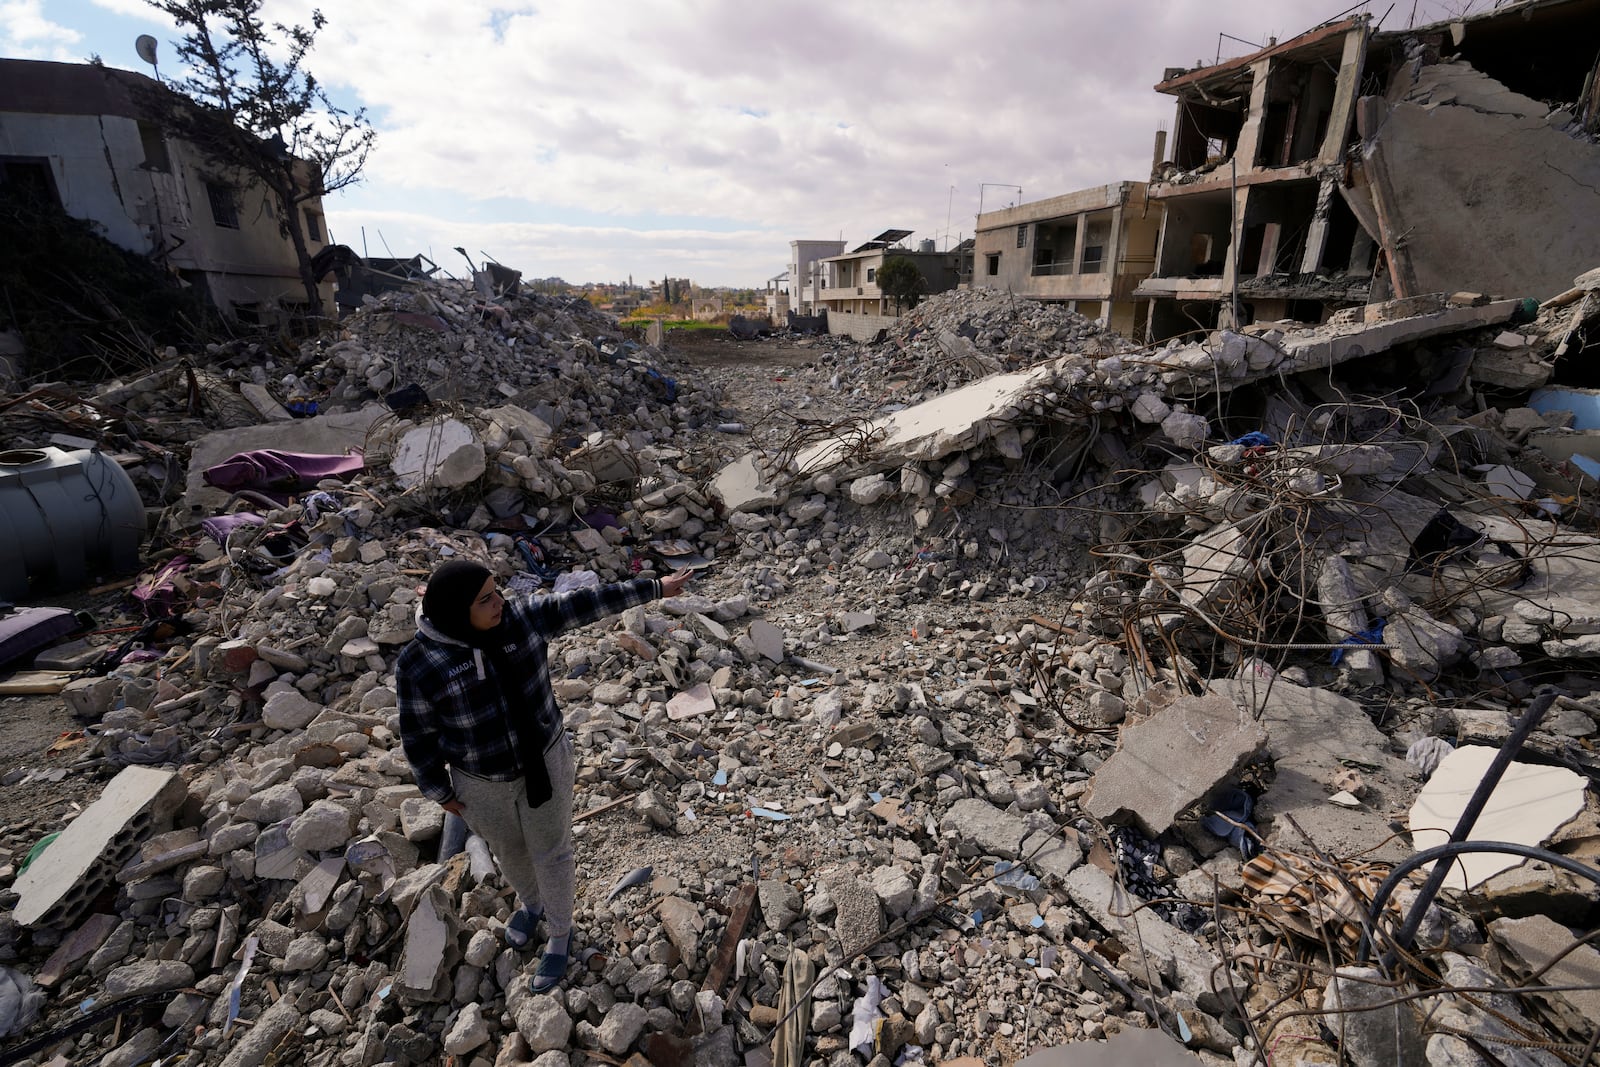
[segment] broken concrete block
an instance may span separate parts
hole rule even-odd
[[[179,774],[137,765],[124,768],[105,788],[100,797],[75,819],[17,878],[11,887],[20,895],[13,913],[17,922],[25,926],[52,926],[63,930],[70,929],[78,914],[134,855],[140,842],[153,833],[157,825],[170,817],[185,797],[185,787]]]
[[[725,467],[717,475],[711,485],[711,491],[730,512],[755,511],[780,505],[787,496],[786,492],[770,484],[755,453],[749,453]]]
[[[716,711],[716,703],[709,684],[702,682],[672,697],[667,704],[668,718],[673,721],[680,721]]]
[[[848,494],[853,503],[865,506],[875,504],[892,494],[895,488],[884,474],[879,473],[865,476],[850,483]]]
[[[881,903],[876,893],[850,870],[839,868],[822,874],[820,879],[827,895],[835,906],[834,929],[844,956],[848,958],[865,949],[877,939],[883,929]]]
[[[1157,837],[1171,827],[1178,816],[1232,776],[1267,745],[1267,732],[1229,699],[1213,694],[1202,697],[1181,696],[1146,720],[1121,730],[1120,749],[1095,772],[1084,809],[1101,820],[1132,818],[1148,836]]]
[[[1268,730],[1268,754],[1275,768],[1272,784],[1256,803],[1256,816],[1267,841],[1290,849],[1305,844],[1284,817],[1292,816],[1320,847],[1336,855],[1367,855],[1392,861],[1408,854],[1404,844],[1396,840],[1384,812],[1410,802],[1414,787],[1408,765],[1388,752],[1388,741],[1359,703],[1320,688],[1297,685],[1280,676],[1268,678],[1253,674],[1244,679],[1214,680],[1211,691],[1225,695]],[[1364,773],[1370,803],[1353,809],[1327,803],[1336,776],[1349,758],[1375,769]]]
[[[1109,875],[1090,863],[1073,870],[1064,880],[1069,895],[1100,927],[1117,936],[1137,960],[1144,953],[1163,979],[1195,998],[1202,1010],[1214,1013],[1223,1009],[1230,979],[1219,957],[1199,941],[1139,906],[1141,902],[1127,894]]]
[[[754,619],[749,626],[748,634],[758,653],[764,658],[774,663],[781,663],[785,656],[785,648],[786,636],[784,631],[763,619]]]
[[[1325,1002],[1331,1012],[1327,1024],[1338,1039],[1340,1048],[1355,1067],[1389,1067],[1396,1064],[1419,1064],[1424,1062],[1424,1042],[1416,1014],[1407,1002],[1394,1003],[1392,983],[1375,967],[1340,967],[1328,987]]]
[[[1160,396],[1154,393],[1145,392],[1140,394],[1134,401],[1130,409],[1131,413],[1139,422],[1152,425],[1159,424],[1171,414],[1172,409]]]
[[[459,924],[448,894],[441,886],[433,885],[420,895],[408,921],[402,961],[394,979],[397,991],[416,1001],[444,1000],[449,983],[448,969],[453,965]]]
[[[517,1029],[534,1055],[565,1049],[573,1029],[573,1021],[558,998],[549,994],[528,996],[519,1002],[513,1011]],[[567,1058],[564,1050],[561,1054],[563,1061]]]
[[[334,800],[324,799],[314,803],[294,819],[288,830],[288,841],[293,847],[313,852],[341,849],[348,844],[356,824],[358,814]]]
[[[975,847],[983,854],[1014,860],[1018,858],[1022,841],[1027,832],[1027,826],[1023,819],[1007,812],[982,799],[965,797],[953,804],[940,821],[941,833],[952,834],[960,841]]]
[[[1238,525],[1226,524],[1215,528],[1196,539],[1183,551],[1184,573],[1180,599],[1190,606],[1203,608],[1215,601],[1232,599],[1256,571],[1256,564],[1250,540]]]
[[[1505,841],[1538,846],[1583,809],[1586,779],[1565,768],[1512,762],[1495,787],[1469,836],[1470,840]],[[1498,750],[1484,746],[1467,744],[1446,756],[1419,794],[1409,813],[1409,826],[1417,852],[1446,842]],[[1495,853],[1476,853],[1457,857],[1444,884],[1447,888],[1464,889],[1476,886],[1497,873],[1524,862],[1518,857]]]
[[[1354,584],[1349,565],[1343,556],[1329,555],[1323,559],[1317,578],[1317,599],[1325,621],[1329,643],[1341,642],[1368,629],[1372,623],[1363,601]],[[1343,653],[1338,666],[1356,684],[1362,686],[1380,684],[1384,678],[1382,665],[1375,651],[1353,646]]]
[[[407,488],[423,486],[442,488],[458,488],[470,484],[483,476],[486,469],[485,449],[468,425],[452,418],[437,420],[404,433],[396,443],[390,465],[401,485]]]
[[[284,685],[269,694],[263,707],[262,720],[269,728],[290,731],[304,729],[323,708],[291,686]]]
[[[1195,449],[1202,448],[1209,433],[1209,421],[1202,416],[1184,412],[1173,411],[1160,422],[1162,432],[1176,445],[1181,448]]]
[[[1550,987],[1569,987],[1560,992],[1543,995],[1566,1002],[1589,1025],[1600,1019],[1600,952],[1590,945],[1583,945],[1569,951],[1575,939],[1574,932],[1542,914],[1521,918],[1498,918],[1488,924],[1489,933],[1519,965],[1523,973],[1543,971],[1538,983]],[[1559,955],[1560,961],[1545,969]]]
[[[678,896],[666,896],[658,903],[658,912],[668,939],[677,950],[682,961],[692,969],[697,965],[699,936],[704,928],[704,920],[699,911],[691,902]]]

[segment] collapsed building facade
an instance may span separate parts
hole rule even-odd
[[[1549,293],[1594,262],[1600,247],[1600,108],[1593,41],[1600,32],[1600,6],[1589,0],[1531,0],[1420,29],[1383,31],[1365,14],[1330,24],[1240,58],[1189,70],[1171,69],[1155,89],[1178,99],[1168,158],[1155,167],[1149,196],[1163,211],[1155,270],[1136,293],[1155,302],[1151,319],[1155,338],[1229,321],[1237,303],[1239,324],[1285,318],[1317,322],[1339,307],[1429,292]]]
[[[1135,288],[1152,272],[1160,224],[1160,213],[1150,211],[1145,182],[1119,182],[979,215],[973,248],[970,287],[996,288],[1031,298],[1060,303],[1084,317],[1100,321],[1124,336],[1143,337],[1148,329],[1149,302],[1132,299]]]
[[[307,295],[294,249],[276,217],[275,198],[259,180],[211,161],[197,146],[171,133],[162,114],[170,92],[143,74],[97,65],[0,58],[0,180],[12,190],[96,223],[112,243],[151,258],[203,293],[221,312],[246,321],[273,322],[304,307]],[[320,197],[312,196],[298,204],[308,251],[314,255],[329,244]],[[325,277],[320,284],[322,306],[331,305],[333,281]]]

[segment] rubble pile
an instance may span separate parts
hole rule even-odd
[[[63,824],[14,823],[0,840],[16,875],[0,899],[0,978],[48,992],[41,1021],[4,1031],[9,1041],[45,1034],[32,1063],[222,1063],[561,1065],[1013,1063],[1031,1050],[1154,1028],[1205,1064],[1375,1062],[1402,1046],[1434,1065],[1483,1062],[1478,1047],[1543,1064],[1588,1042],[1583,951],[1552,961],[1600,909],[1600,891],[1580,873],[1600,851],[1591,739],[1600,734],[1600,687],[1593,683],[1600,561],[1581,468],[1534,442],[1575,421],[1581,393],[1496,409],[1478,400],[1515,391],[1496,352],[1543,364],[1572,313],[1460,296],[1366,310],[1314,329],[1269,325],[1148,351],[1079,329],[1059,312],[947,300],[895,335],[931,369],[936,325],[1000,366],[946,369],[964,385],[744,457],[712,478],[700,442],[724,402],[679,367],[676,402],[650,396],[658,359],[531,297],[516,314],[474,310],[454,288],[429,286],[362,310],[339,341],[302,353],[337,412],[284,424],[303,434],[411,382],[458,391],[444,405],[364,416],[365,462],[222,535],[176,532],[167,558],[167,634],[106,664],[103,644],[53,650],[34,665],[98,662],[102,670],[60,675],[61,698],[87,726],[70,771],[112,775],[100,800]],[[420,584],[442,557],[478,558],[514,591],[555,590],[694,565],[689,589],[553,643],[551,669],[578,756],[575,966],[552,994],[527,991],[535,954],[502,941],[515,900],[480,840],[450,841],[442,808],[419,795],[399,743],[393,663],[415,628]],[[1483,810],[1556,858],[1518,867],[1470,867],[1435,900],[1398,867],[1459,817],[1493,755],[1515,732],[1519,754]],[[1460,367],[1432,397],[1363,395],[1378,366]],[[1490,1013],[1471,992],[1551,966],[1564,989],[1497,997]],[[823,361],[784,383],[793,409],[823,408]],[[593,390],[538,403],[539,382],[594,369]],[[160,1011],[113,1026],[100,1012],[142,998]],[[1415,947],[1398,928],[1420,901]]]
[[[911,403],[991,374],[1022,369],[1067,352],[1102,357],[1137,349],[1132,342],[1063,306],[1017,297],[994,288],[949,290],[928,296],[894,323],[882,344],[868,347],[847,346],[834,371],[832,386],[849,394],[870,395],[879,402]]]

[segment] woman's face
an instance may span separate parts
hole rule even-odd
[[[499,592],[494,577],[487,579],[469,608],[469,621],[473,628],[480,631],[486,631],[495,628],[501,621],[504,601]]]

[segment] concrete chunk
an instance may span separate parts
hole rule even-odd
[[[1155,837],[1167,831],[1182,812],[1205,797],[1212,789],[1228,779],[1267,745],[1267,732],[1229,699],[1214,695],[1199,697],[1182,696],[1144,721],[1122,730],[1119,750],[1095,774],[1083,808],[1102,821],[1130,816],[1148,836]]]
[[[943,833],[954,833],[959,840],[974,845],[984,853],[1006,859],[1018,859],[1022,840],[1028,831],[1023,819],[1006,812],[981,799],[966,798],[956,802],[941,819],[940,828]]]
[[[20,895],[13,916],[24,926],[49,925],[67,929],[87,904],[135,854],[138,844],[152,833],[158,822],[169,818],[186,793],[181,779],[176,773],[131,765],[117,774],[94,803],[75,819],[15,881],[12,888]]]
[[[1140,901],[1129,896],[1104,871],[1087,864],[1074,869],[1064,880],[1069,895],[1100,927],[1118,936],[1138,960],[1141,951],[1148,953],[1150,966],[1177,987],[1195,998],[1202,1010],[1215,1013],[1224,1009],[1228,980],[1219,957],[1203,944],[1160,918],[1148,909],[1139,910]]]
[[[709,684],[702,682],[672,697],[667,704],[668,719],[678,721],[711,713],[717,709]]]
[[[1295,685],[1281,677],[1216,681],[1211,684],[1213,692],[1224,694],[1269,731],[1268,753],[1275,766],[1272,784],[1257,802],[1256,816],[1267,841],[1289,848],[1303,848],[1305,843],[1285,819],[1291,815],[1321,849],[1342,857],[1359,853],[1391,861],[1409,854],[1404,843],[1394,840],[1385,812],[1408,804],[1415,789],[1408,764],[1390,753],[1387,740],[1358,703],[1322,689]],[[1335,791],[1332,780],[1345,768],[1344,759],[1357,759],[1372,769],[1363,774],[1366,789],[1361,807],[1349,808],[1326,802]]]
[[[1563,1000],[1589,1023],[1600,1019],[1600,952],[1588,944],[1569,951],[1575,939],[1574,932],[1543,915],[1534,915],[1523,918],[1500,918],[1489,923],[1489,934],[1519,963],[1521,972],[1530,973],[1543,968],[1559,954],[1564,957],[1541,976],[1539,984],[1552,987],[1567,987],[1564,992],[1547,994],[1552,998]]]

